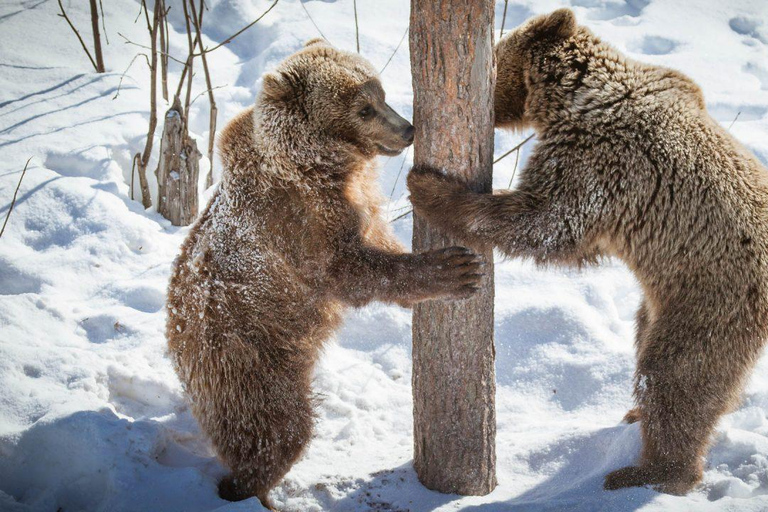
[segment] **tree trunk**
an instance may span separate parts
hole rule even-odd
[[[485,495],[496,487],[495,464],[495,384],[493,332],[493,253],[486,248],[487,277],[481,290],[471,299],[460,302],[432,301],[416,305],[413,315],[414,466],[420,481],[429,489],[465,495]],[[414,164],[436,167],[461,176],[478,192],[490,192],[492,183],[493,133],[493,90],[495,79],[493,48],[493,2],[489,0],[411,0],[410,49],[413,80],[415,137]],[[434,230],[416,215],[414,219],[413,251],[456,245],[456,241]]]
[[[198,189],[199,161],[202,155],[197,148],[196,142],[189,136],[186,130],[179,98],[175,97],[173,107],[167,111],[161,142],[158,167],[156,173],[158,184],[158,212],[171,221],[172,225],[181,226],[192,224],[198,212]]]
[[[90,0],[90,4],[92,28],[94,43],[94,50],[96,61],[96,68],[98,73],[104,73],[105,71],[100,35],[99,22],[99,12],[97,4],[97,0]]]

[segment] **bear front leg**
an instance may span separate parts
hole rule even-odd
[[[484,264],[481,257],[462,247],[452,247],[415,254],[395,254],[361,246],[344,250],[329,270],[332,293],[342,300],[356,307],[362,306],[373,300],[409,305],[428,299],[445,298],[459,299],[469,297],[478,290],[483,275],[482,268]]]
[[[539,194],[526,190],[488,194],[474,192],[457,179],[430,168],[413,168],[409,174],[408,183],[414,210],[431,224],[475,247],[494,246],[510,257],[530,257],[540,263],[580,264],[583,260],[594,258],[594,254],[584,251],[582,237],[587,230],[584,220],[577,211],[551,198],[543,200]]]

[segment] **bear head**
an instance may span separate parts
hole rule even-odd
[[[356,54],[336,49],[322,39],[314,39],[307,42],[304,48],[285,59],[276,70],[264,75],[262,91],[257,101],[257,110],[262,122],[257,129],[283,131],[283,137],[298,138],[308,151],[320,145],[335,148],[341,148],[369,159],[377,154],[391,156],[399,154],[413,142],[414,128],[409,122],[395,112],[385,101],[385,94],[377,72],[367,60]]]
[[[541,83],[555,84],[572,70],[573,62],[563,62],[564,50],[579,31],[574,15],[569,9],[559,9],[551,13],[532,18],[500,40],[495,49],[497,64],[497,77],[494,100],[495,126],[504,128],[521,129],[532,123],[526,106],[532,88]]]

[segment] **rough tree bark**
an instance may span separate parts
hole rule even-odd
[[[413,315],[414,465],[419,479],[426,487],[443,492],[467,495],[485,495],[496,487],[495,464],[495,385],[493,331],[493,284],[492,251],[488,248],[484,253],[488,263],[486,280],[480,292],[470,300],[459,302],[432,301],[416,305]],[[414,165],[431,165],[460,175],[477,191],[490,192],[492,183],[493,133],[493,87],[496,79],[493,58],[493,2],[489,0],[411,0],[410,46],[414,96],[414,122],[415,128]],[[416,215],[414,219],[413,251],[456,245],[456,241],[434,230]]]
[[[161,140],[159,160],[156,172],[158,184],[158,212],[177,226],[183,226],[191,224],[196,218],[198,211],[198,190],[199,162],[201,156],[196,143],[188,134],[180,101],[177,95],[172,108],[167,111]]]

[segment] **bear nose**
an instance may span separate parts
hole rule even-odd
[[[413,143],[415,130],[413,126],[409,125],[404,131],[402,136],[405,141],[409,144]]]

